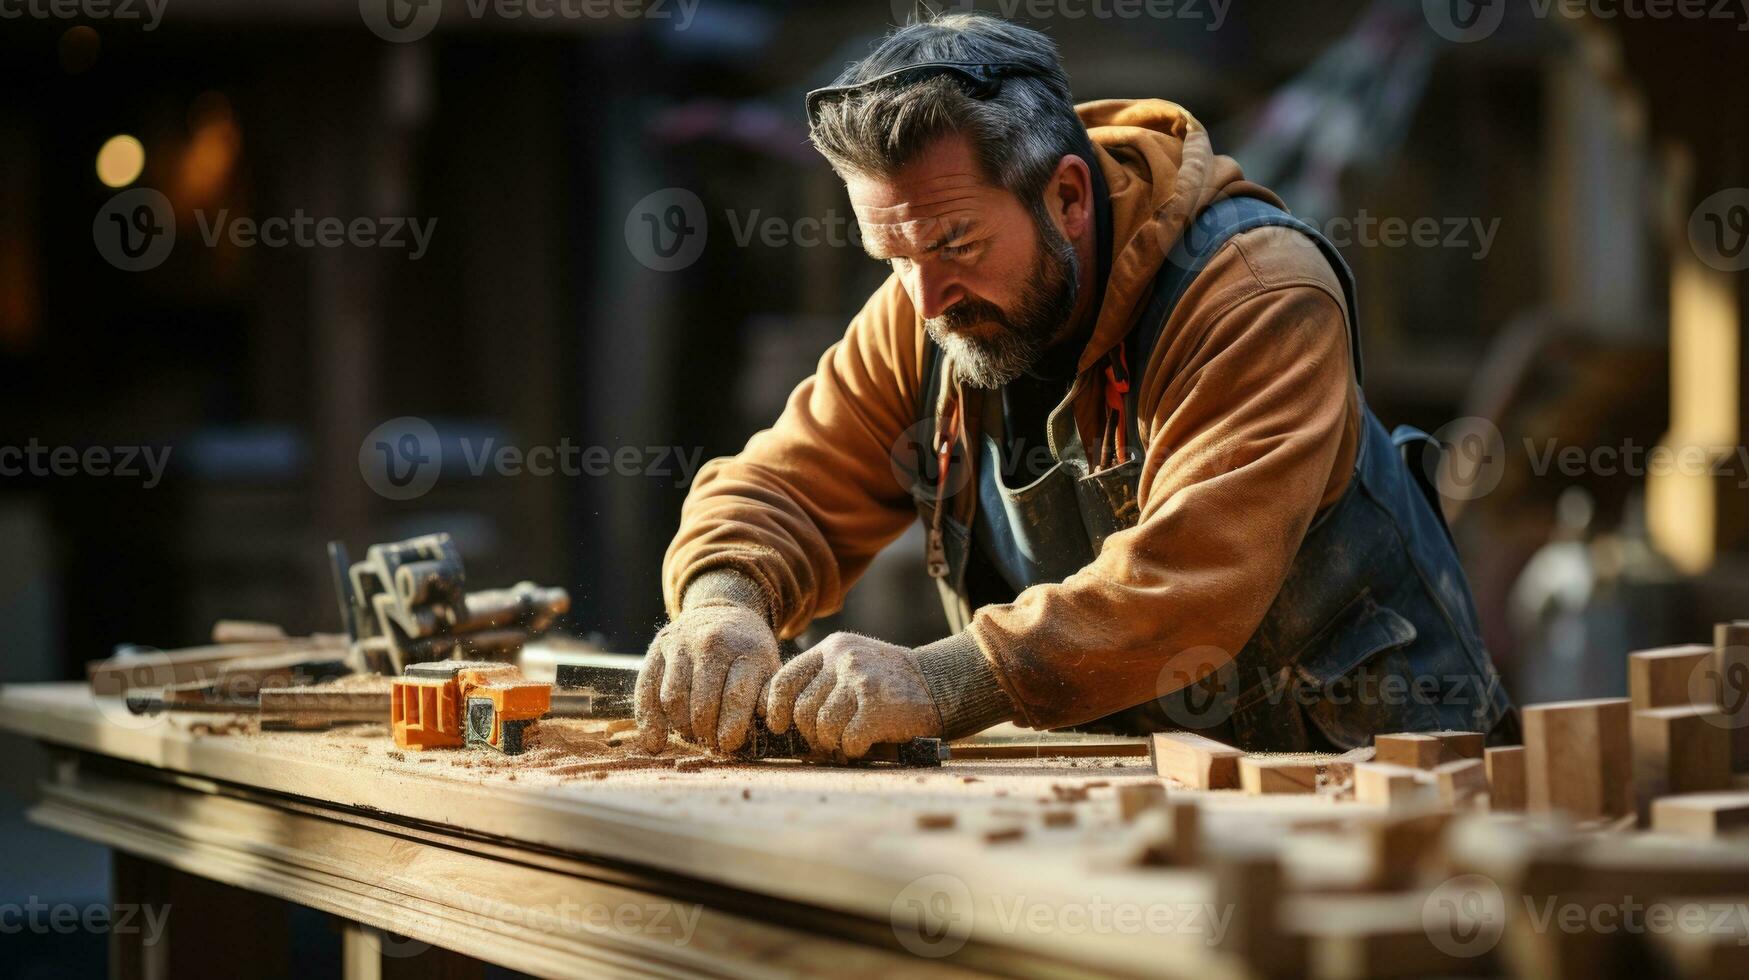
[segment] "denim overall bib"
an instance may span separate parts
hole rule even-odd
[[[1376,733],[1453,729],[1489,733],[1491,743],[1517,741],[1517,716],[1481,641],[1474,603],[1430,481],[1404,454],[1432,443],[1431,437],[1405,425],[1388,434],[1364,402],[1354,472],[1344,494],[1312,522],[1276,597],[1245,647],[1213,676],[1161,679],[1162,696],[1081,727],[1126,734],[1194,728],[1253,751],[1343,750],[1368,746]],[[1093,473],[1070,407],[1094,374],[1083,373],[1046,421],[1052,467],[1024,488],[1005,486],[999,398],[987,398],[976,458],[976,503],[971,528],[936,509],[935,481],[915,479],[912,494],[926,525],[940,528],[932,564],[954,632],[963,629],[977,606],[1009,601],[1032,584],[1059,582],[1091,561],[1109,535],[1138,522],[1141,464],[1133,389],[1124,394],[1130,449],[1124,462]],[[1235,197],[1208,207],[1188,229],[1156,275],[1150,304],[1124,344],[1128,365],[1145,365],[1163,326],[1190,282],[1228,238],[1258,227],[1293,229],[1314,242],[1339,276],[1349,311],[1348,329],[1357,385],[1362,373],[1352,272],[1331,244],[1311,226],[1260,200]],[[935,445],[934,412],[943,383],[940,350],[930,342],[919,408],[921,447]],[[919,474],[935,462],[920,451]]]

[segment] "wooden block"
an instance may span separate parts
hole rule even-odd
[[[1523,711],[1527,808],[1536,814],[1564,810],[1580,820],[1620,817],[1635,813],[1631,738],[1631,706],[1627,698],[1617,698],[1561,702],[1527,706]]]
[[[1449,730],[1424,733],[1440,740],[1443,750],[1443,762],[1449,762],[1464,759],[1483,759],[1485,745],[1485,734],[1478,732]]]
[[[1370,854],[1373,886],[1385,890],[1399,890],[1411,886],[1423,870],[1443,854],[1446,831],[1453,817],[1450,811],[1435,810],[1392,815],[1364,824],[1360,830],[1365,836]]]
[[[1426,775],[1422,770],[1394,764],[1373,762],[1356,764],[1353,771],[1356,800],[1361,803],[1397,809],[1425,805],[1435,797],[1435,789],[1426,779]]]
[[[1167,799],[1166,789],[1161,783],[1153,781],[1126,783],[1118,786],[1116,791],[1121,818],[1126,823],[1133,822],[1138,815],[1147,810],[1165,806]]]
[[[1317,791],[1319,767],[1317,763],[1294,758],[1280,760],[1264,757],[1246,756],[1239,761],[1240,783],[1243,792],[1253,795],[1290,793],[1295,794],[1309,794]]]
[[[1462,759],[1482,759],[1485,738],[1482,733],[1461,731],[1426,732],[1386,734],[1375,737],[1375,761],[1407,766],[1419,769],[1431,769],[1441,764]]]
[[[1375,751],[1375,762],[1385,763],[1425,770],[1430,769],[1444,761],[1444,745],[1441,739],[1431,734],[1423,733],[1401,733],[1376,736],[1374,741]]]
[[[1151,737],[1149,746],[1156,773],[1161,776],[1176,779],[1188,788],[1201,790],[1238,788],[1239,784],[1238,761],[1245,755],[1243,751],[1192,733],[1175,732],[1155,734]]]
[[[1480,759],[1461,759],[1440,765],[1431,772],[1442,805],[1455,808],[1471,807],[1489,790],[1485,762]]]
[[[1689,705],[1636,711],[1633,716],[1632,733],[1635,786],[1641,826],[1650,826],[1652,803],[1660,797],[1686,793],[1717,791],[1730,788],[1731,756],[1730,732],[1723,714],[1715,706]]]
[[[1683,645],[1634,652],[1629,655],[1629,690],[1632,706],[1635,711],[1697,703],[1698,699],[1691,690],[1691,678],[1713,654],[1713,647],[1701,645]]]
[[[1170,821],[1171,833],[1169,844],[1169,856],[1174,865],[1180,867],[1195,867],[1200,861],[1203,851],[1200,821],[1200,808],[1195,802],[1187,800],[1173,800],[1166,805]]]
[[[1651,811],[1652,830],[1699,838],[1710,838],[1749,835],[1749,791],[1735,790],[1724,792],[1687,794],[1666,796],[1654,801]]]
[[[1496,812],[1520,812],[1525,809],[1526,799],[1525,766],[1525,751],[1523,746],[1487,747],[1484,758],[1490,798],[1490,809]]]
[[[1732,737],[1733,772],[1749,773],[1749,620],[1717,624],[1715,628],[1714,661],[1711,673],[1713,695],[1728,719]]]

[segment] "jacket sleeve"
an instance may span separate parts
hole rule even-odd
[[[1040,729],[1081,723],[1153,699],[1183,685],[1163,678],[1192,679],[1232,658],[1248,641],[1275,597],[1315,513],[1347,480],[1334,478],[1337,466],[1352,466],[1352,436],[1358,415],[1344,311],[1329,283],[1309,277],[1259,279],[1236,242],[1199,276],[1174,313],[1148,366],[1137,403],[1145,446],[1138,525],[1109,537],[1093,563],[1059,583],[1028,588],[1012,603],[981,608],[968,629],[1024,723]]]
[[[764,593],[767,613],[781,638],[802,632],[813,618],[834,612],[874,555],[898,536],[915,516],[909,492],[891,464],[895,447],[916,420],[922,337],[914,312],[896,279],[889,279],[867,302],[841,339],[824,353],[815,372],[794,390],[775,425],[754,435],[738,455],[709,461],[702,469],[683,506],[679,529],[666,554],[663,575],[665,601],[670,616],[678,613],[686,586],[703,573],[729,569],[751,578]]]

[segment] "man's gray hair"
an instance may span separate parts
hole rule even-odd
[[[840,175],[855,174],[879,179],[890,177],[936,140],[955,131],[967,137],[986,177],[1035,207],[1063,155],[1089,155],[1087,132],[1075,112],[1067,78],[1054,43],[1041,32],[978,13],[950,13],[901,27],[888,35],[870,55],[847,68],[834,84],[850,85],[908,65],[930,62],[1006,63],[1025,73],[1005,76],[995,96],[975,99],[952,76],[936,76],[914,84],[883,85],[825,102],[811,128],[812,141]]]

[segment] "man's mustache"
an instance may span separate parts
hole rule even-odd
[[[1005,330],[1012,330],[1011,326],[1004,312],[994,304],[987,301],[975,300],[964,300],[930,321],[936,328],[950,332],[962,332],[975,325],[987,322],[992,323]]]

